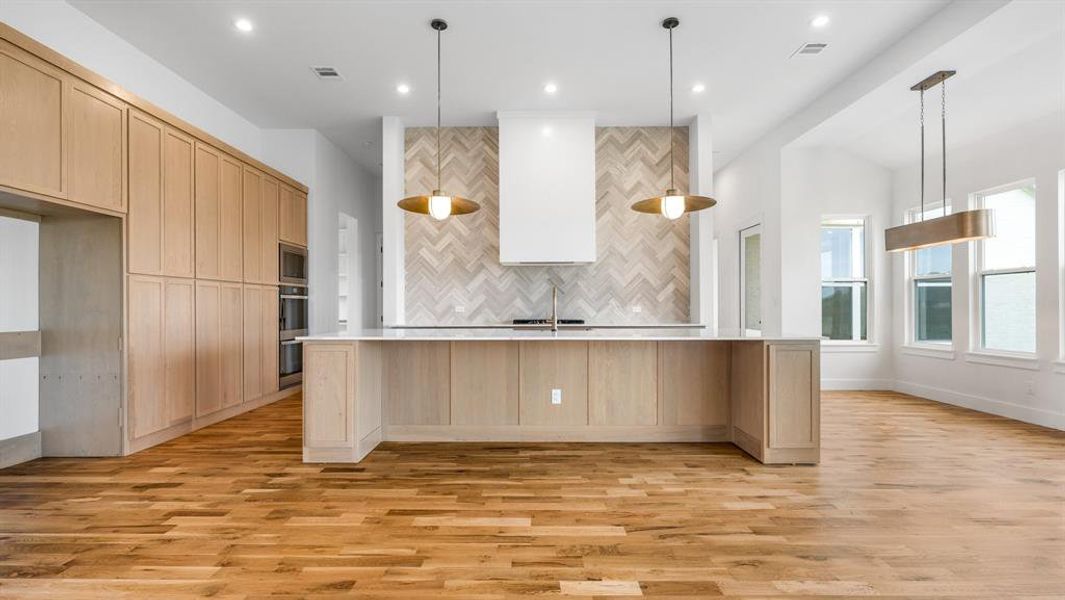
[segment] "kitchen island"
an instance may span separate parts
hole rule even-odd
[[[304,408],[303,455],[305,462],[359,462],[382,441],[605,442],[731,442],[764,464],[819,462],[819,339],[730,335],[699,328],[563,329],[559,331],[515,328],[443,329],[360,329],[303,338],[304,368]]]

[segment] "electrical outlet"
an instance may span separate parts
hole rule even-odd
[[[562,405],[562,390],[557,388],[551,390],[551,401],[552,405]]]
[[[633,305],[631,308],[632,313],[642,313],[642,306],[638,305]]]
[[[465,306],[461,305],[458,305],[454,306],[454,312],[457,313],[464,313],[465,311]]]
[[[1035,386],[1033,381],[1029,380],[1027,383],[1027,387],[1026,392],[1028,396],[1035,396]]]

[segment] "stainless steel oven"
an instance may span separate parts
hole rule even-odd
[[[290,285],[280,285],[279,291],[279,381],[282,389],[302,382],[302,343],[294,338],[308,334],[308,292],[306,286]]]
[[[298,384],[302,381],[302,342],[293,339],[281,341],[279,349],[279,384],[282,389]]]
[[[286,284],[306,287],[308,283],[307,271],[308,265],[306,248],[280,243],[279,248],[279,280],[282,284]]]

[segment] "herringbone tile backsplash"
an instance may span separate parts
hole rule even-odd
[[[660,193],[668,187],[668,151],[669,131],[668,127],[608,127],[596,129],[596,211],[597,263],[577,266],[502,266],[499,261],[498,173],[498,129],[490,127],[460,127],[442,129],[442,189],[480,202],[482,209],[476,213],[439,222],[423,215],[405,215],[406,275],[406,323],[426,325],[498,324],[522,317],[545,317],[550,314],[551,284],[560,286],[559,315],[563,318],[581,318],[594,323],[672,323],[689,321],[689,229],[687,217],[671,222],[659,216],[638,214],[628,208],[634,201]],[[435,128],[413,128],[406,131],[406,193],[426,193],[435,187]],[[687,190],[688,141],[686,128],[677,128],[675,177],[682,194]]]

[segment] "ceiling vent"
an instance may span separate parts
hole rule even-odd
[[[823,52],[827,48],[827,43],[806,43],[799,47],[791,56],[792,58],[796,57],[817,55]]]
[[[312,69],[318,78],[324,80],[342,80],[343,78],[339,72],[335,67],[325,66],[313,66]]]

